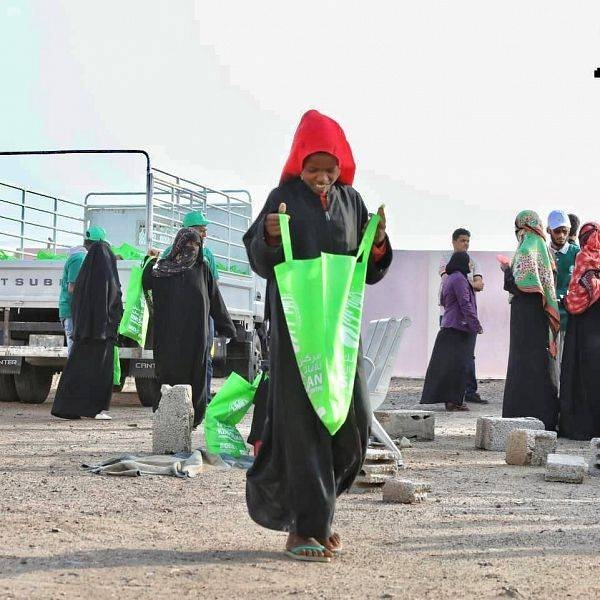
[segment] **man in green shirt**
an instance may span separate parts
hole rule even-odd
[[[201,211],[193,211],[186,214],[183,220],[182,226],[194,229],[199,233],[204,242],[207,235],[207,227],[210,223]],[[210,402],[211,394],[211,386],[213,367],[212,362],[211,351],[214,339],[214,322],[212,317],[209,317],[209,331],[207,339],[208,348],[207,359],[207,387],[208,399]],[[219,274],[214,256],[210,249],[203,243],[202,251],[204,260],[207,264],[212,274],[215,281],[219,281]],[[172,247],[170,244],[163,252],[161,256],[164,259],[170,252]]]
[[[559,303],[560,321],[560,330],[557,340],[557,356],[556,361],[558,384],[560,380],[560,365],[562,358],[563,343],[568,321],[568,314],[563,304],[563,300],[567,292],[574,268],[575,258],[580,250],[579,246],[569,242],[569,235],[571,228],[571,222],[565,211],[555,210],[549,214],[547,231],[550,236],[549,249],[556,262],[556,292]]]
[[[73,325],[71,303],[75,282],[86,256],[88,248],[96,241],[106,241],[106,232],[102,227],[96,226],[92,226],[86,231],[83,245],[74,247],[69,250],[68,256],[63,269],[63,273],[60,284],[59,309],[59,318],[64,328],[67,344],[69,355],[73,344]]]

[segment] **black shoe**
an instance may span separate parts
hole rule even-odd
[[[465,395],[464,401],[471,403],[485,404],[489,404],[489,401],[485,399],[482,399],[480,395],[478,393],[474,393],[474,394]]]

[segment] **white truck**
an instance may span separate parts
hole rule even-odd
[[[67,354],[63,328],[58,317],[58,302],[64,259],[40,259],[45,255],[65,255],[69,247],[82,244],[84,232],[91,224],[105,227],[113,247],[125,243],[144,250],[151,248],[162,250],[171,243],[186,213],[193,210],[202,210],[211,223],[205,243],[213,251],[219,271],[219,287],[237,330],[237,336],[227,344],[225,339],[216,339],[213,348],[215,376],[223,376],[234,370],[248,378],[253,377],[266,350],[262,331],[264,308],[264,281],[251,273],[242,238],[252,219],[251,195],[245,190],[215,190],[151,167],[149,155],[142,151],[89,151],[47,151],[0,154],[7,155],[141,152],[147,159],[146,190],[89,192],[81,201],[68,200],[33,191],[11,183],[0,183],[0,259],[0,307],[0,401],[44,402],[49,393],[54,373],[60,372],[66,362]],[[124,339],[126,347],[120,349],[123,373],[134,377],[140,401],[145,406],[151,406],[159,390],[154,374],[152,348],[140,348]],[[139,260],[118,260],[118,266],[124,301],[131,269]]]

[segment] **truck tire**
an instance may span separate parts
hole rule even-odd
[[[145,407],[157,407],[159,403],[161,396],[160,386],[156,378],[136,377],[135,380],[136,388],[141,405]]]
[[[228,376],[231,372],[235,372],[249,381],[254,379],[260,367],[262,359],[262,347],[261,340],[256,330],[254,330],[253,337],[251,342],[238,342],[232,341],[228,344],[226,361],[224,366],[219,369],[222,377]]]
[[[40,404],[46,401],[52,385],[53,369],[48,367],[36,366],[23,362],[20,374],[14,376],[14,382],[18,398],[21,402],[29,404]]]
[[[15,386],[14,380],[14,376],[11,374],[0,374],[0,402],[14,402],[18,401],[18,397]]]

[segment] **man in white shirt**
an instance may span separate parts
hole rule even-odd
[[[440,289],[440,297],[441,295],[441,288],[444,280],[447,276],[445,271],[446,266],[454,252],[464,251],[468,252],[470,241],[470,233],[467,229],[459,228],[452,233],[452,240],[453,252],[451,253],[447,253],[442,256],[439,267],[439,273],[441,278]],[[467,402],[487,404],[488,400],[482,399],[477,390],[477,383],[474,352],[477,334],[473,334],[471,341],[473,350],[471,360],[469,361],[467,373],[467,383],[464,400]],[[470,283],[475,292],[481,292],[484,288],[483,278],[477,265],[471,258],[470,267],[470,271],[467,276]],[[444,309],[440,304],[440,324]]]

